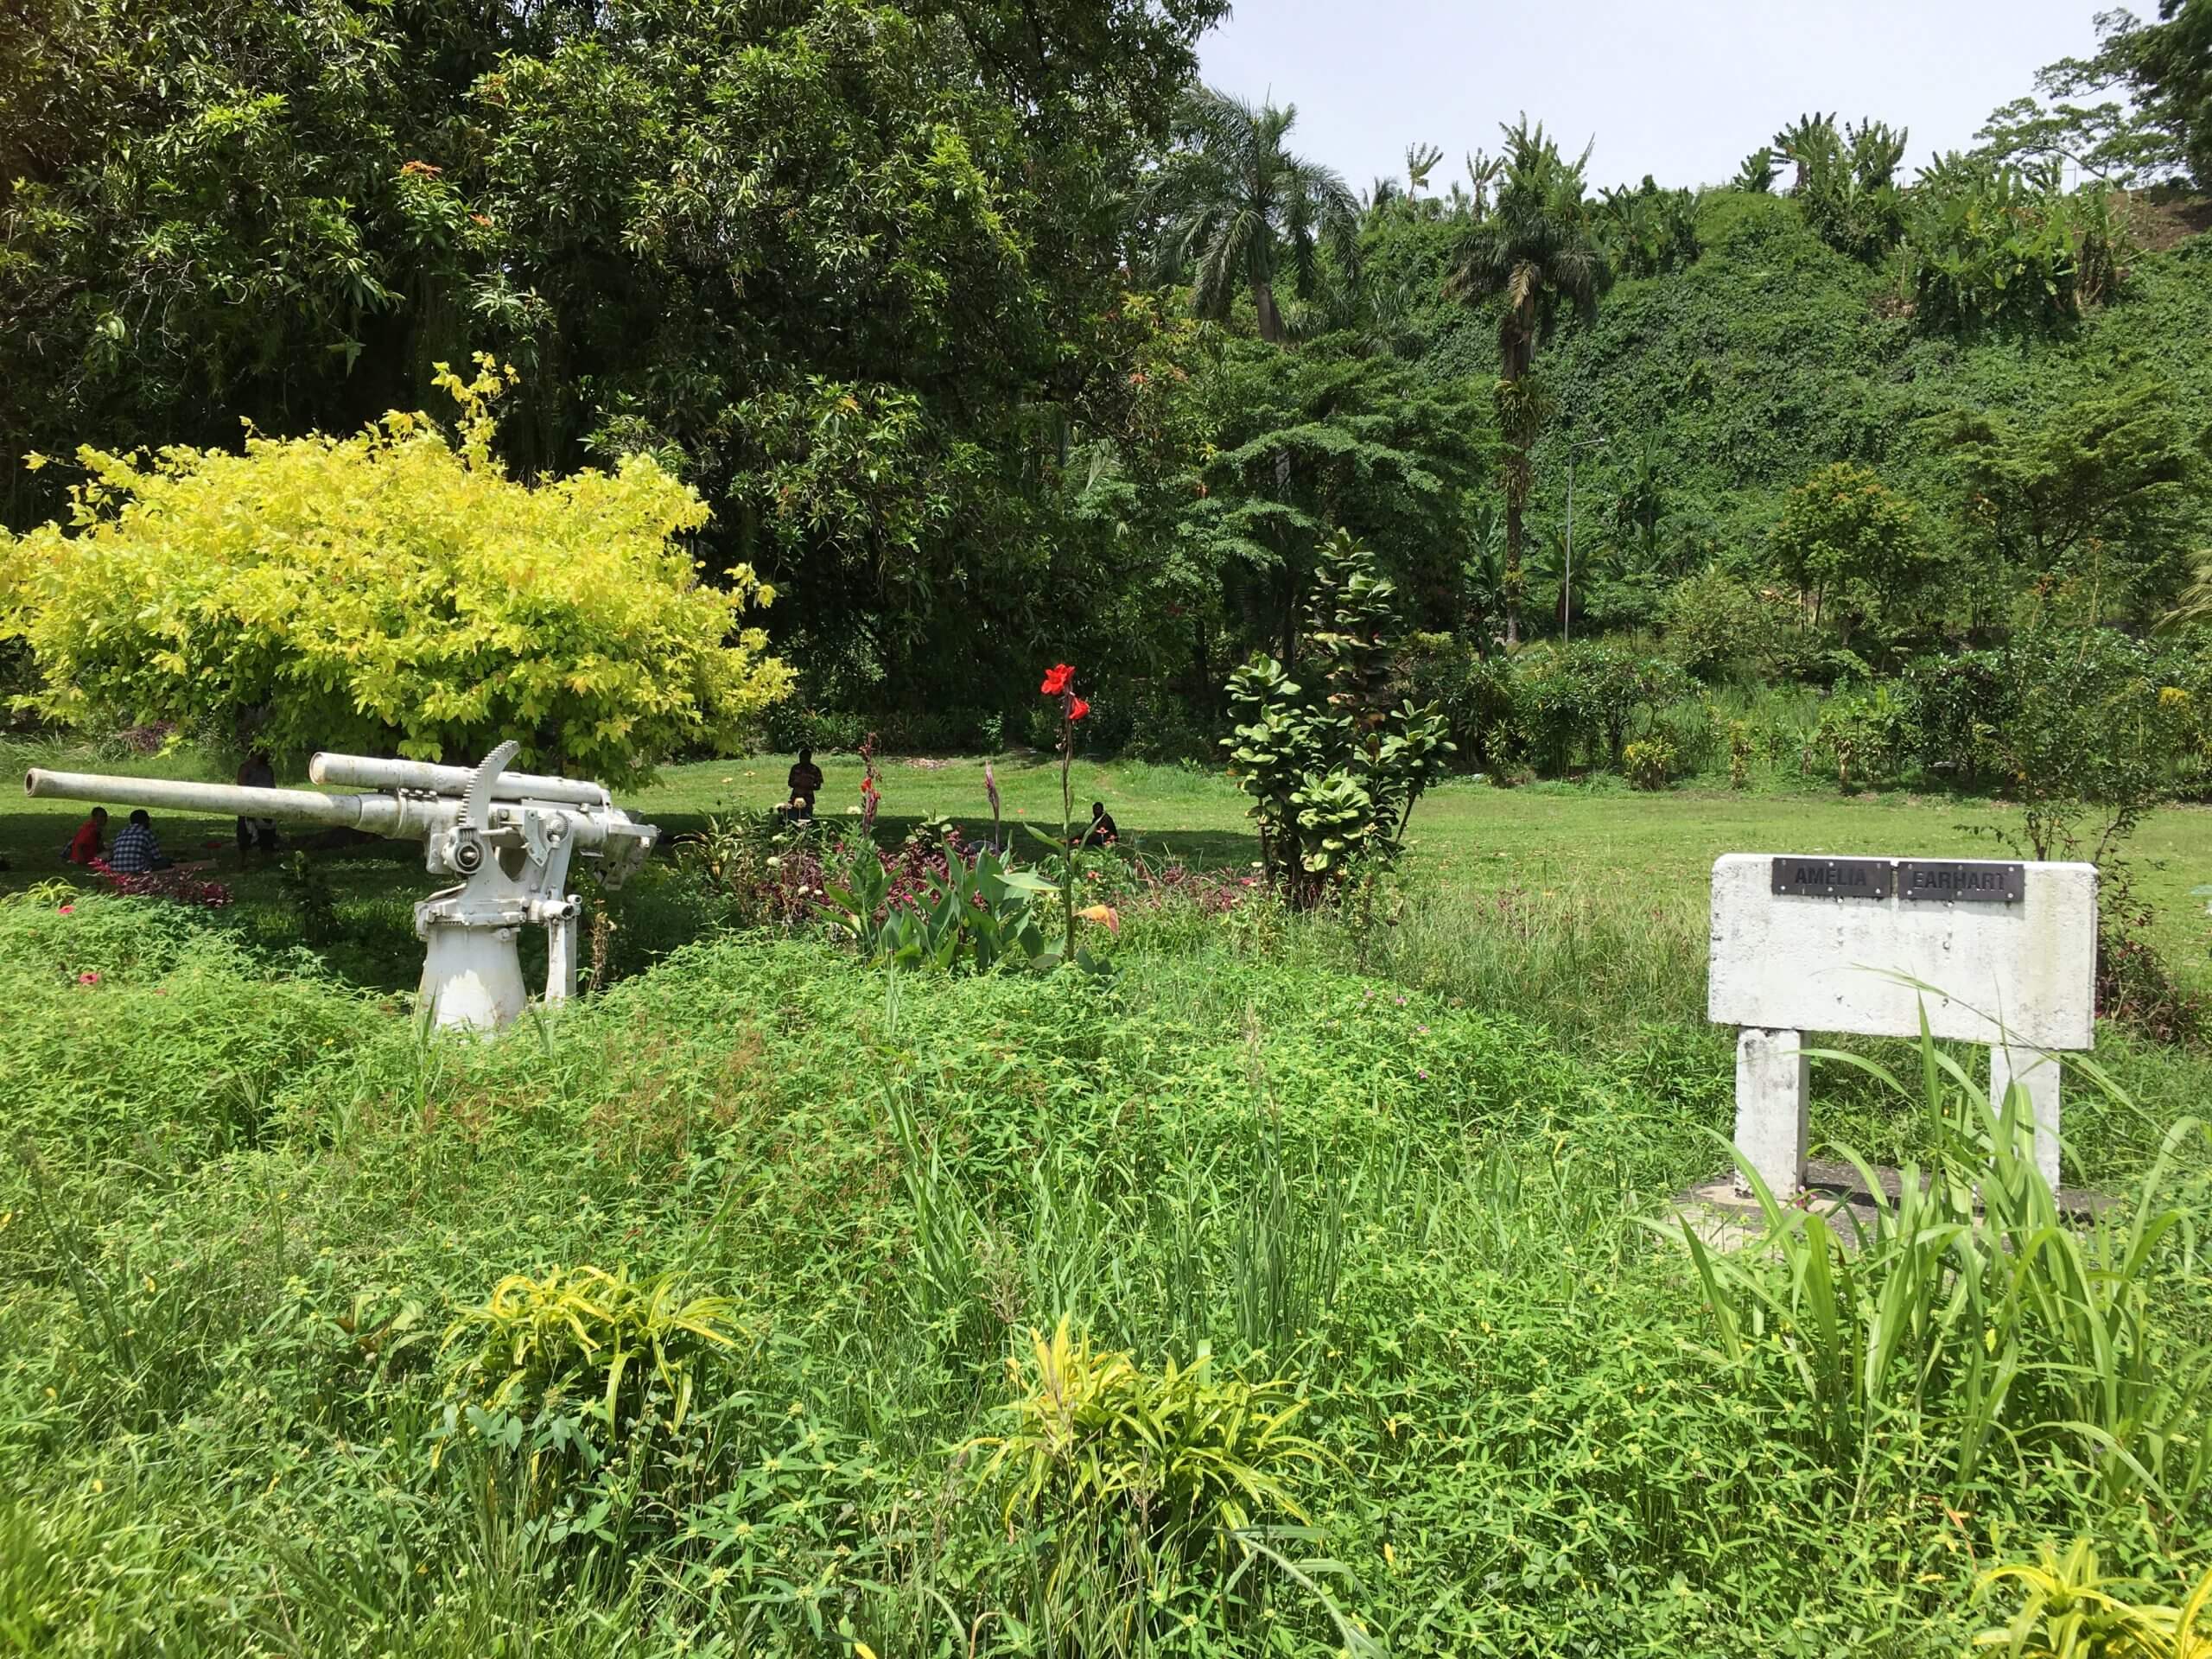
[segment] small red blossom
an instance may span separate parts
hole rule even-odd
[[[1060,663],[1047,671],[1040,686],[1041,694],[1047,696],[1058,696],[1067,693],[1071,686],[1074,671],[1072,665]]]
[[[1066,713],[1070,721],[1079,721],[1086,716],[1091,706],[1084,698],[1071,696],[1068,700]]]
[[[78,976],[78,982],[80,986],[93,986],[100,982],[100,975],[96,971],[82,971]]]
[[[67,915],[73,913],[74,907],[73,904],[65,904],[59,906],[58,914]]]

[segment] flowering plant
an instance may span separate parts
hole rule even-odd
[[[230,887],[218,881],[199,880],[188,871],[175,868],[135,874],[117,872],[104,861],[95,860],[90,868],[110,883],[118,894],[159,898],[212,909],[226,907],[233,901]]]
[[[872,834],[880,806],[880,797],[875,759],[877,734],[871,731],[862,743],[859,750],[864,764],[864,773],[861,786],[861,813],[863,834]]]
[[[911,886],[902,882],[901,872],[865,842],[844,877],[825,883],[824,898],[834,925],[852,938],[873,963],[950,973],[964,967],[984,972],[1008,963],[1052,968],[1059,954],[1046,944],[1031,913],[1035,898],[1050,887],[1012,868],[988,849],[964,857],[956,838],[948,838],[943,859],[931,859]]]
[[[1040,695],[1060,700],[1062,720],[1058,744],[1063,803],[1061,836],[1056,844],[1032,830],[1053,847],[1062,861],[1060,890],[1065,931],[1062,949],[1064,957],[1075,955],[1078,912],[1074,901],[1079,844],[1073,834],[1071,772],[1075,725],[1090,713],[1090,703],[1074,692],[1074,666],[1062,662],[1047,671],[1040,685]]]

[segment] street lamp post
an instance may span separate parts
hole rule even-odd
[[[1575,454],[1580,448],[1604,446],[1610,441],[1601,436],[1570,445],[1568,454],[1567,517],[1561,615],[1563,643],[1571,643],[1573,545],[1573,469]]]

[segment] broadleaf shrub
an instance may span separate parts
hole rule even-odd
[[[150,457],[83,448],[71,527],[49,523],[17,539],[0,531],[0,560],[16,568],[0,596],[0,636],[28,639],[42,676],[30,704],[48,718],[97,728],[167,720],[216,738],[295,755],[322,747],[469,764],[508,736],[524,744],[521,764],[627,782],[680,747],[733,747],[790,679],[745,613],[774,597],[747,566],[733,567],[719,587],[707,582],[681,540],[709,516],[698,494],[643,455],[532,486],[509,478],[492,455],[489,399],[505,383],[489,369],[472,385],[444,376],[463,408],[458,446],[423,416],[396,412],[355,435],[276,440],[250,434],[241,453],[174,447]]]
[[[1206,1348],[1186,1367],[1169,1360],[1158,1373],[1140,1366],[1128,1352],[1099,1351],[1064,1319],[1050,1339],[1033,1332],[1027,1359],[1008,1359],[1013,1424],[1007,1435],[979,1442],[991,1450],[985,1478],[1004,1478],[1003,1511],[1009,1522],[1018,1512],[1065,1522],[1084,1512],[1109,1527],[1135,1523],[1186,1551],[1224,1546],[1230,1533],[1272,1517],[1307,1518],[1295,1495],[1298,1475],[1324,1460],[1317,1445],[1293,1431],[1305,1406],[1281,1380],[1255,1384],[1219,1370]]]
[[[1656,710],[1684,695],[1690,683],[1683,671],[1672,662],[1637,655],[1607,643],[1578,642],[1555,648],[1534,647],[1514,660],[1518,720],[1539,772],[1554,777],[1567,772],[1582,759],[1593,765],[1623,766],[1628,738],[1640,719],[1647,723]]]
[[[1259,827],[1262,855],[1271,877],[1299,905],[1315,905],[1363,861],[1389,865],[1399,854],[1413,809],[1453,750],[1440,709],[1389,699],[1397,624],[1395,585],[1378,574],[1373,554],[1341,531],[1324,552],[1309,607],[1312,684],[1294,683],[1274,658],[1257,657],[1237,670],[1228,683],[1233,732],[1222,741]]]

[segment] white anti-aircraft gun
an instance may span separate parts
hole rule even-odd
[[[606,788],[594,782],[506,772],[519,746],[508,741],[474,768],[325,753],[315,755],[308,772],[315,783],[374,791],[340,795],[299,789],[250,787],[34,770],[26,776],[27,794],[174,810],[321,824],[424,843],[428,871],[460,880],[416,906],[416,926],[427,948],[419,996],[437,1025],[496,1028],[518,1017],[528,1001],[516,943],[523,926],[543,925],[548,939],[547,1002],[560,1001],[575,994],[580,902],[566,890],[571,856],[598,860],[605,884],[614,887],[641,865],[658,831],[614,807]]]

